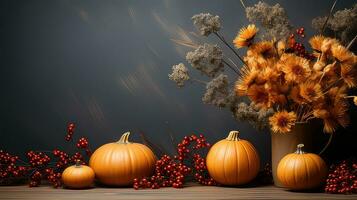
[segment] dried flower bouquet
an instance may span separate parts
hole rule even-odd
[[[194,44],[184,45],[197,48],[195,50],[187,53],[186,59],[193,68],[212,79],[209,83],[190,77],[187,67],[182,63],[173,66],[173,71],[168,77],[177,83],[178,87],[183,87],[185,81],[193,81],[206,84],[206,91],[202,99],[204,103],[213,105],[223,108],[228,108],[236,119],[248,121],[257,128],[262,129],[270,126],[272,132],[289,133],[297,122],[306,122],[316,118],[324,121],[324,132],[333,133],[340,126],[345,127],[349,124],[348,109],[348,99],[352,97],[354,102],[357,106],[357,97],[348,95],[349,89],[357,87],[357,56],[349,50],[356,37],[346,46],[346,34],[341,33],[339,38],[343,41],[320,34],[312,37],[309,41],[313,53],[309,53],[302,43],[297,42],[284,9],[278,4],[271,6],[263,2],[259,2],[251,7],[245,7],[243,1],[241,1],[245,9],[247,18],[252,24],[242,28],[233,41],[233,46],[220,34],[221,24],[219,16],[215,16],[208,13],[202,13],[192,17],[193,23],[202,36],[214,35],[235,54],[242,65],[241,69],[229,58],[223,55],[223,52],[218,45],[205,44],[201,45]],[[329,29],[336,28],[335,22],[339,16],[344,15],[351,20],[352,26],[348,29],[350,36],[356,25],[353,16],[357,15],[356,5],[351,9],[337,12],[331,17],[332,21],[328,21],[329,17],[321,17],[313,20],[313,26],[317,28],[321,19],[325,19],[325,23]],[[230,84],[228,76],[224,74],[225,66],[238,75],[238,79],[234,84]],[[246,56],[239,55],[235,49],[247,48]],[[297,36],[301,38],[305,37],[303,28],[297,30]],[[243,96],[250,100],[250,104],[242,101]],[[258,23],[262,30],[261,32],[254,23]],[[258,32],[261,40],[257,41]],[[325,29],[323,25],[321,33]]]

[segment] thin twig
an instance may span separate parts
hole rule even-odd
[[[307,118],[306,119],[305,121],[308,122],[308,121],[316,118],[314,115],[310,114],[311,115]],[[312,112],[311,111],[311,113],[312,113]]]
[[[329,90],[330,89],[335,85],[337,84],[342,80],[343,80],[342,76],[341,78],[331,84],[325,88],[325,90],[322,95],[318,96],[318,98],[326,94]]]
[[[310,106],[305,112],[305,113],[302,118],[302,121],[307,122],[309,120],[314,118],[312,109]]]
[[[238,75],[239,75],[239,72],[237,71],[236,70],[234,67],[232,67],[229,63],[224,60],[223,61],[224,65],[225,64],[231,69]]]
[[[150,142],[143,131],[139,130],[139,133],[141,138],[143,142],[154,150],[154,149],[158,150],[158,151],[160,155],[164,155],[165,153],[169,153],[163,149],[164,148],[159,145],[151,142]]]
[[[332,141],[333,135],[333,133],[331,133],[328,141],[322,150],[320,151],[319,155],[320,155],[325,152],[326,149],[328,148]]]
[[[302,105],[299,105],[297,109],[296,108],[297,120],[300,121],[300,115],[302,107]]]
[[[244,9],[246,9],[246,7],[243,0],[240,0],[241,3]]]
[[[321,76],[319,81],[318,84],[320,84],[325,75],[325,71],[324,71]]]
[[[240,69],[237,65],[231,58],[226,56],[226,57],[235,67],[235,68],[239,70]]]
[[[176,148],[177,144],[176,138],[175,138],[173,130],[170,128],[169,123],[168,121],[165,121],[165,123],[167,127],[171,142],[174,149]]]
[[[218,32],[214,32],[217,37],[231,50],[232,50],[234,54],[238,57],[243,64],[247,66],[245,62],[242,58],[234,49],[224,38],[224,37],[219,34]]]
[[[198,48],[199,45],[194,43],[190,41],[181,40],[175,39],[169,39],[172,41],[177,44],[187,47],[194,49]]]
[[[200,80],[199,79],[191,78],[190,80],[194,81],[201,84],[205,84],[204,85],[208,83],[208,82]]]
[[[338,0],[335,0],[330,10],[329,14],[324,23],[322,29],[321,27],[321,32],[319,33],[323,34],[324,31],[329,19],[330,19],[331,16],[335,6]]]
[[[350,42],[347,47],[347,49],[351,49],[350,48],[355,41],[357,37],[357,33],[355,36]]]

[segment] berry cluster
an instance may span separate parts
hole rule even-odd
[[[195,180],[199,183],[203,185],[209,185],[207,186],[216,185],[216,183],[213,179],[212,176],[211,178],[207,172],[207,168],[205,160],[205,158],[202,158],[200,154],[194,154],[193,157],[194,164],[194,168],[196,172],[194,175]]]
[[[297,29],[296,28],[296,32],[300,37],[304,38],[305,36],[304,32],[304,28],[302,27]]]
[[[50,183],[56,188],[61,186],[61,177],[62,173],[65,168],[79,160],[80,160],[82,164],[86,164],[83,154],[79,152],[75,152],[74,154],[69,154],[63,151],[56,149],[51,152],[47,154],[44,152],[34,151],[30,151],[26,154],[27,162],[20,160],[17,156],[13,156],[6,152],[0,150],[0,184],[6,184],[13,183],[14,178],[29,178],[29,186],[31,187],[40,186],[41,180],[46,179]],[[85,153],[89,156],[91,152],[89,148],[89,144],[86,138],[80,138],[76,146],[80,149],[85,149]],[[67,128],[67,134],[65,138],[66,141],[70,141],[72,138],[74,132],[75,124],[70,122]]]
[[[37,187],[41,182],[42,178],[42,174],[38,171],[34,171],[34,172],[30,177],[30,181],[29,186],[32,187]]]
[[[30,151],[27,153],[27,157],[32,167],[35,167],[40,168],[46,166],[50,161],[51,160],[49,156],[42,152],[38,152]]]
[[[356,160],[352,160],[346,161],[348,160],[345,160],[336,165],[331,165],[330,170],[328,177],[326,181],[325,192],[330,193],[346,194],[357,193],[357,162]]]
[[[72,139],[75,127],[75,124],[71,122],[71,123],[68,124],[67,129],[67,133],[65,137],[66,142],[67,141],[70,141]]]
[[[203,135],[198,136],[194,135],[189,136],[185,136],[181,142],[177,146],[177,154],[172,159],[169,155],[164,155],[156,162],[155,167],[155,171],[154,175],[149,178],[134,179],[133,189],[148,188],[157,189],[161,187],[167,187],[182,188],[186,177],[194,174],[194,179],[200,183],[206,185],[214,185],[216,184],[213,180],[208,174],[207,169],[204,158],[197,152],[201,149],[207,148],[210,146]],[[188,166],[191,164],[192,168]]]
[[[30,176],[30,180],[29,185],[31,187],[36,187],[40,185],[42,180],[44,179],[48,180],[49,183],[53,185],[52,186],[56,188],[60,186],[61,186],[61,172],[55,172],[55,170],[56,169],[48,167],[50,168],[41,168],[43,169],[35,168],[34,170]]]
[[[83,137],[79,139],[76,145],[78,147],[76,148],[80,148],[84,149],[88,147],[88,142],[86,138]]]
[[[288,41],[289,47],[288,51],[292,52],[290,53],[294,53],[297,55],[301,57],[303,57],[307,59],[311,60],[315,57],[313,55],[307,52],[305,47],[301,42],[297,42],[295,35],[296,36],[297,35],[298,36],[302,38],[305,38],[304,28],[302,27],[296,30],[296,35],[294,33],[293,33],[289,36],[289,40]]]
[[[16,163],[19,159],[17,156],[14,156],[2,150],[0,150],[0,183],[6,182],[4,181],[7,179],[13,177],[15,178],[20,177],[21,177],[28,172],[28,168],[24,166],[17,166]]]
[[[84,149],[87,155],[90,156],[91,154],[91,152],[89,148],[89,143],[87,139],[83,137],[79,139],[76,145],[78,147],[76,148],[83,149]]]
[[[76,163],[78,161],[80,164],[85,165],[86,163],[84,159],[84,156],[79,152],[77,152],[71,156],[70,159],[71,163]]]
[[[57,149],[53,150],[53,156],[57,158],[57,162],[55,164],[56,168],[64,169],[65,168],[69,165],[70,161],[69,159],[69,155],[65,152],[61,151]]]
[[[178,156],[174,157],[177,159],[182,162],[192,154],[190,153],[194,150],[198,150],[203,148],[210,147],[210,144],[206,142],[206,141],[205,137],[201,134],[199,137],[195,135],[187,136],[185,136],[181,142],[177,145],[177,152]],[[195,141],[195,145],[191,144]],[[189,149],[192,148],[191,150]]]
[[[169,156],[168,155],[164,155],[156,162],[155,167],[155,171],[154,175],[149,178],[138,179],[134,179],[134,184],[133,185],[134,189],[144,188],[148,188],[157,189],[161,187],[167,187],[182,188],[183,186],[185,176],[186,176],[191,172],[191,168],[187,167],[187,166],[180,162],[177,162]]]
[[[56,188],[60,186],[61,186],[62,182],[61,184],[61,175],[63,175],[59,172],[54,172],[56,171],[52,168],[48,168],[44,170],[46,177],[47,180]]]

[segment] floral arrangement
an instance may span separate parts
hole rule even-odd
[[[313,52],[308,51],[300,40],[305,40],[304,28],[298,28],[294,34],[285,11],[279,4],[271,6],[264,2],[260,2],[247,8],[241,0],[245,9],[247,18],[251,24],[241,29],[233,41],[233,46],[220,34],[221,24],[219,16],[215,16],[208,13],[202,13],[192,17],[193,23],[202,36],[214,35],[236,55],[243,67],[238,67],[231,58],[226,57],[218,45],[207,44],[199,45],[186,42],[182,44],[196,49],[187,53],[186,60],[192,67],[211,79],[209,82],[190,77],[188,68],[182,63],[173,66],[169,79],[176,82],[179,87],[184,87],[186,81],[202,83],[206,85],[206,91],[201,100],[206,104],[210,104],[222,108],[228,108],[236,119],[248,121],[258,129],[271,128],[273,132],[288,133],[296,123],[305,122],[316,118],[324,121],[324,132],[332,134],[339,126],[346,127],[350,122],[347,114],[349,97],[357,104],[357,97],[348,95],[349,89],[356,87],[357,82],[356,55],[348,49],[353,45],[355,38],[346,46],[346,33],[339,34],[341,40],[319,34],[310,38],[309,42]],[[334,22],[339,16],[344,15],[344,21],[352,21],[352,25],[348,30],[350,34],[355,27],[356,5],[352,9],[338,11],[331,17],[322,17],[312,20],[315,28],[318,20],[325,19],[327,26],[332,29],[336,27]],[[238,80],[233,84],[229,82],[229,77],[225,72],[225,66],[238,76]],[[236,49],[248,48],[245,56],[239,55]],[[260,31],[255,23],[264,30]],[[262,39],[257,41],[257,35]],[[337,29],[342,31],[341,26]],[[251,102],[246,104],[247,99]]]
[[[319,35],[312,37],[309,42],[313,51],[314,59],[309,59],[298,54],[292,53],[289,49],[289,40],[270,41],[264,40],[257,42],[252,42],[258,30],[254,25],[250,25],[246,28],[241,30],[234,41],[236,48],[248,47],[247,54],[244,58],[246,64],[241,70],[241,74],[236,83],[235,88],[236,94],[240,96],[246,96],[253,102],[263,109],[273,108],[275,114],[268,119],[272,130],[275,132],[288,133],[297,122],[306,122],[315,118],[322,119],[324,123],[324,132],[331,133],[335,131],[338,126],[346,127],[349,123],[349,119],[347,114],[348,108],[347,98],[352,98],[357,99],[357,97],[347,95],[348,89],[356,86],[357,82],[357,71],[356,69],[357,57],[337,40],[333,38],[326,37]]]

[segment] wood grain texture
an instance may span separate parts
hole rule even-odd
[[[217,199],[227,200],[240,199],[312,199],[350,199],[348,200],[357,199],[357,195],[339,195],[319,193],[308,193],[292,192],[272,186],[245,188],[215,187],[191,185],[182,189],[167,188],[163,188],[156,190],[147,189],[145,190],[135,190],[131,188],[96,188],[84,190],[54,189],[49,186],[43,186],[35,188],[30,188],[27,186],[0,186],[0,199],[5,200],[9,199],[14,200],[18,199],[37,200],[45,200],[76,199],[80,200],[103,199],[109,200],[114,199],[122,199],[131,200],[136,199],[151,200],[174,199],[187,199],[191,200],[202,199],[206,200]]]

